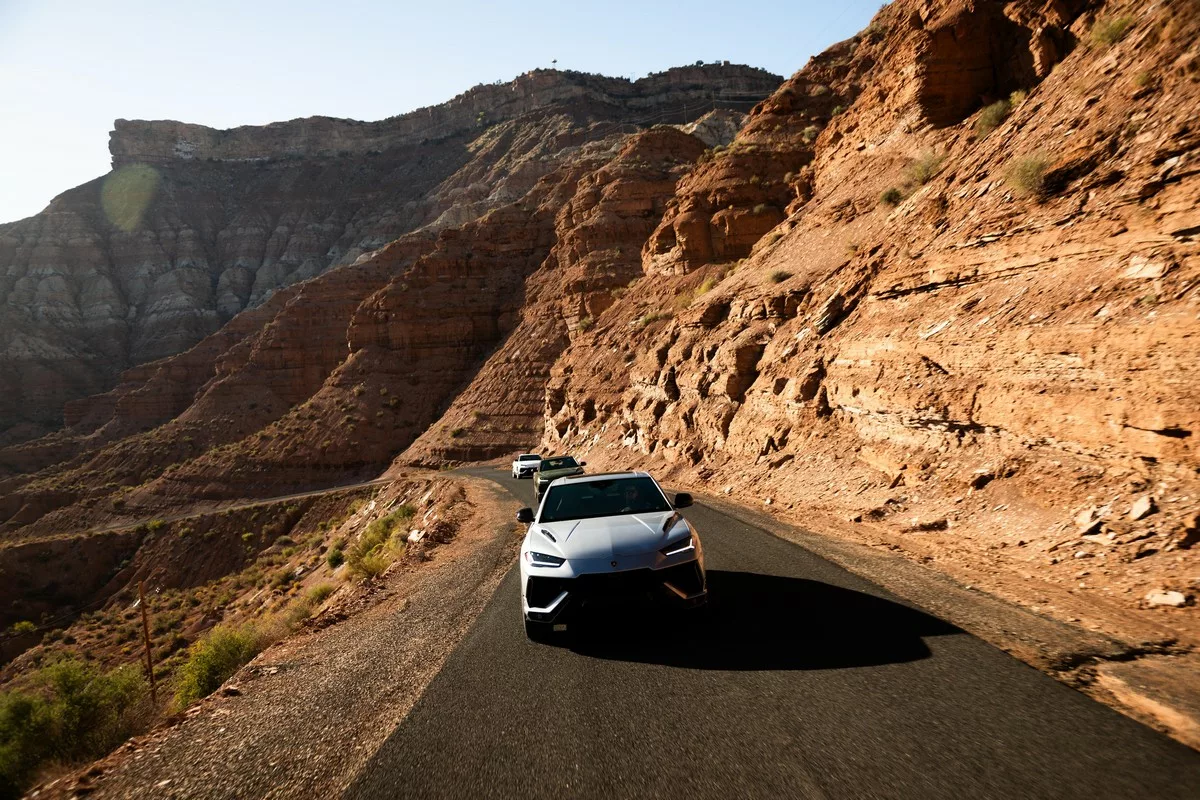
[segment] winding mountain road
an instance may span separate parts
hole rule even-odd
[[[350,798],[434,797],[927,798],[1192,798],[1200,796],[1200,754],[1122,715],[794,544],[699,504],[685,512],[704,536],[712,609],[707,619],[690,621],[663,614],[632,625],[611,615],[583,620],[559,647],[527,642],[519,621],[518,571],[514,567],[439,675],[345,793]],[[468,471],[502,484],[522,502],[532,502],[532,486],[484,468]]]

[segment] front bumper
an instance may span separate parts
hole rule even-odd
[[[526,617],[531,621],[550,622],[562,619],[570,610],[588,602],[601,601],[611,602],[632,599],[648,593],[657,596],[679,607],[692,607],[703,605],[707,599],[706,577],[701,560],[693,560],[659,569],[643,568],[612,572],[583,573],[573,577],[562,577],[550,575],[530,575],[526,580],[524,609]]]
[[[537,466],[531,466],[527,467],[519,467],[516,472],[519,478],[526,478],[532,476],[537,470]]]

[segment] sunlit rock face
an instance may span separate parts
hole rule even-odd
[[[58,196],[42,214],[0,226],[0,447],[28,439],[61,425],[64,402],[111,389],[126,368],[181,352],[281,288],[353,261],[418,228],[456,228],[524,195],[573,148],[618,133],[630,133],[643,118],[680,114],[669,122],[687,123],[712,108],[711,97],[737,97],[732,108],[744,108],[748,97],[769,95],[781,79],[749,67],[713,65],[672,70],[635,81],[549,71],[530,72],[509,83],[477,87],[445,104],[374,123],[315,118],[221,131],[173,121],[117,121],[110,140],[114,172]]]

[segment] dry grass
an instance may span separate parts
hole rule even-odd
[[[1009,100],[1001,100],[984,107],[976,121],[975,130],[976,138],[981,140],[985,138],[993,131],[1000,126],[1011,111],[1011,104]]]
[[[1005,170],[1005,179],[1015,195],[1019,197],[1030,198],[1042,197],[1046,191],[1045,177],[1050,164],[1049,158],[1040,152],[1015,158],[1009,162]]]
[[[1100,18],[1094,24],[1090,32],[1089,37],[1092,45],[1105,48],[1110,47],[1124,39],[1133,23],[1132,17],[1126,16]]]

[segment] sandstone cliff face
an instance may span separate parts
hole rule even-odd
[[[0,447],[30,439],[62,424],[64,403],[113,389],[125,369],[184,351],[245,309],[259,305],[274,291],[354,260],[423,225],[458,226],[521,196],[547,171],[556,151],[597,137],[587,126],[607,124],[627,134],[650,118],[677,115],[677,122],[691,122],[717,103],[736,108],[775,89],[778,79],[758,69],[716,65],[673,70],[633,82],[572,73],[534,71],[504,85],[479,87],[448,103],[372,124],[319,118],[223,131],[175,122],[117,121],[110,143],[114,172],[57,197],[41,215],[0,226]],[[561,141],[529,134],[518,120],[541,114],[560,115]]]
[[[777,144],[762,154],[791,169],[808,152],[783,222],[753,244],[745,261],[730,263],[758,229],[714,222],[720,208],[736,216],[760,196],[725,202],[716,158],[691,174],[645,250],[643,288],[610,308],[555,364],[547,393],[544,450],[578,452],[599,468],[650,467],[667,480],[796,510],[813,519],[862,520],[864,535],[927,560],[968,566],[993,589],[1001,575],[1035,575],[1085,597],[1069,611],[1090,620],[1138,608],[1146,592],[1165,587],[1193,594],[1200,523],[1197,383],[1199,174],[1190,163],[1200,142],[1192,115],[1200,101],[1195,4],[1108,4],[1091,14],[1070,3],[895,3],[882,12],[866,33],[818,58],[755,110],[741,137],[754,136],[783,102],[823,128],[811,143]],[[810,109],[814,83],[854,102],[826,119]],[[1129,33],[1110,45],[1095,29],[1128,14]],[[1162,635],[1200,640],[1200,630],[1180,618]],[[1018,88],[1007,115],[980,108]],[[740,250],[720,249],[742,230]],[[703,277],[720,282],[696,298]],[[969,51],[970,70],[950,68]],[[1026,601],[1033,588],[1003,590]],[[669,317],[680,296],[691,302]]]
[[[641,276],[639,250],[675,190],[677,180],[706,149],[698,138],[665,125],[632,137],[614,156],[601,155],[599,164],[578,164],[579,170],[589,170],[576,182],[573,196],[558,209],[554,222],[554,246],[537,271],[526,282],[519,324],[461,392],[446,413],[407,450],[400,461],[407,464],[438,464],[454,461],[483,460],[520,449],[541,437],[543,397],[551,365],[569,347],[572,337],[583,333],[626,291],[630,282]],[[722,122],[708,118],[698,125],[718,136]]]
[[[379,474],[399,452],[401,464],[443,465],[537,447],[580,454],[598,468],[648,467],[668,483],[726,493],[942,567],[996,593],[1025,601],[1058,592],[1039,607],[1101,627],[1127,613],[1152,618],[1140,599],[1152,588],[1195,592],[1200,516],[1197,351],[1200,173],[1195,167],[1200,80],[1196,4],[897,0],[860,36],[829,48],[753,109],[744,125],[731,113],[638,132],[646,96],[547,85],[556,105],[523,107],[424,146],[408,125],[359,131],[331,121],[288,123],[262,136],[216,137],[184,155],[159,145],[200,133],[125,129],[127,152],[155,159],[158,171],[193,169],[265,171],[254,147],[301,148],[294,169],[307,176],[345,158],[371,160],[381,137],[396,136],[412,175],[380,190],[378,174],[360,187],[395,199],[356,213],[353,237],[331,239],[339,266],[257,302],[255,270],[214,281],[252,307],[187,352],[129,370],[112,391],[68,406],[69,430],[0,452],[0,517],[13,537],[33,539],[209,500],[277,493]],[[1147,642],[1200,642],[1194,618],[1169,619]],[[105,316],[77,314],[67,302],[45,331],[80,330]],[[74,376],[43,350],[33,376]],[[452,118],[479,122],[474,99]],[[421,201],[397,199],[419,180]],[[24,332],[11,340],[34,352],[34,338]],[[47,265],[66,252],[35,249]],[[1127,16],[1125,36],[1104,32]]]

